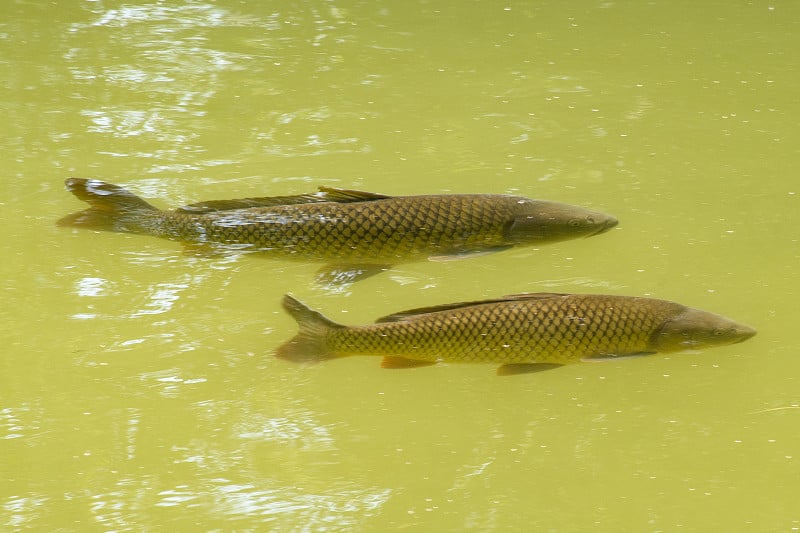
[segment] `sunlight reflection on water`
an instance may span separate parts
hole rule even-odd
[[[76,292],[79,296],[86,297],[94,297],[107,295],[113,285],[109,280],[97,277],[86,277],[77,281],[76,286]]]
[[[759,18],[757,4],[695,5],[701,32],[685,32],[685,15],[664,3],[607,3],[608,10],[553,2],[512,8],[473,1],[443,8],[424,1],[381,5],[340,1],[324,4],[165,0],[146,4],[85,2],[68,10],[37,2],[15,2],[0,37],[9,68],[6,204],[11,235],[6,255],[7,343],[0,422],[7,478],[0,520],[8,529],[140,531],[169,524],[176,530],[354,531],[406,528],[424,530],[742,529],[745,524],[775,531],[798,525],[792,491],[797,407],[791,326],[798,223],[791,145],[795,99],[789,10]],[[311,192],[320,184],[398,194],[441,192],[505,192],[609,208],[625,224],[606,239],[447,264],[413,263],[337,291],[311,285],[316,266],[234,254],[207,254],[152,237],[55,230],[52,223],[80,203],[63,192],[62,179],[74,174],[122,183],[157,206],[167,208],[208,199]],[[735,314],[764,328],[757,340],[720,353],[581,366],[499,382],[484,368],[445,367],[394,373],[360,359],[306,367],[283,365],[271,351],[298,331],[279,304],[288,291],[337,320],[358,325],[399,309],[523,291],[649,293]],[[662,31],[654,32],[629,20],[654,20]]]
[[[252,515],[265,517],[284,514],[299,515],[306,525],[303,529],[309,531],[340,531],[349,526],[355,526],[366,518],[375,514],[386,502],[392,494],[391,489],[353,490],[348,486],[340,488],[334,487],[322,493],[307,493],[298,488],[259,490],[253,485],[221,485],[215,493],[213,507],[225,516]]]
[[[286,444],[291,443],[302,449],[331,450],[335,448],[335,444],[329,428],[321,424],[307,411],[295,412],[288,416],[272,418],[256,414],[241,422],[233,428],[233,432],[241,439],[257,441],[261,440]]]

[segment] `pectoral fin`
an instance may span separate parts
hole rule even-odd
[[[538,372],[560,367],[564,365],[547,363],[514,363],[512,364],[507,364],[500,366],[497,370],[497,375],[500,376],[523,374]]]
[[[613,354],[599,354],[581,359],[586,362],[601,362],[613,360],[626,359],[636,358],[654,354],[655,352],[638,352],[636,353],[619,355]]]
[[[424,366],[428,366],[436,364],[434,361],[417,360],[396,356],[384,356],[381,363],[381,368],[392,369],[399,369],[414,368]]]
[[[503,246],[499,246],[482,249],[435,256],[428,257],[428,261],[439,262],[447,262],[484,256],[506,250],[513,247],[512,245],[507,245]]]
[[[317,283],[321,285],[335,286],[348,285],[353,283],[373,276],[390,269],[392,265],[372,264],[334,264],[324,266],[317,272],[316,279]]]

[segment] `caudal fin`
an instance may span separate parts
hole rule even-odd
[[[60,226],[83,227],[100,230],[123,232],[148,233],[148,229],[152,227],[153,215],[158,214],[159,210],[124,188],[97,180],[90,180],[78,178],[70,178],[65,181],[66,189],[71,192],[79,199],[91,205],[88,209],[65,216],[56,223]]]
[[[285,295],[282,302],[284,308],[298,323],[299,331],[296,336],[279,347],[275,352],[276,357],[296,362],[313,362],[333,358],[338,356],[331,351],[327,343],[328,335],[331,330],[345,327],[328,319],[318,312],[311,309],[290,295]]]

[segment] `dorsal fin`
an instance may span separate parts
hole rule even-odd
[[[319,193],[309,194],[291,196],[259,197],[224,200],[216,200],[200,202],[191,204],[177,208],[176,211],[186,212],[194,214],[201,214],[218,211],[240,209],[244,209],[258,207],[272,207],[284,205],[290,205],[325,202],[329,200]]]
[[[217,211],[252,208],[257,207],[272,207],[286,205],[293,205],[328,202],[345,203],[368,201],[390,198],[390,196],[367,192],[327,187],[319,187],[319,192],[315,193],[289,196],[259,197],[224,200],[214,200],[195,203],[177,208],[176,211],[194,214],[203,214]]]
[[[375,323],[394,322],[401,321],[431,313],[446,311],[487,304],[518,301],[543,300],[568,296],[568,294],[562,293],[520,293],[522,294],[509,295],[498,298],[485,300],[453,303],[413,309],[391,314],[377,319]]]
[[[370,201],[392,198],[392,196],[369,192],[321,186],[318,193],[324,197],[326,201],[344,203]]]

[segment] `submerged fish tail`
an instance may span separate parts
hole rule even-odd
[[[279,347],[275,352],[276,357],[296,362],[313,362],[338,357],[330,348],[327,341],[330,330],[342,329],[346,327],[329,320],[320,313],[311,309],[290,295],[285,295],[282,303],[284,308],[298,323],[299,331],[296,336]]]
[[[161,211],[124,188],[97,180],[91,180],[76,178],[70,178],[65,181],[66,188],[79,199],[89,204],[90,208],[65,216],[57,222],[58,226],[87,227],[92,229],[121,232],[150,233],[156,217]]]

